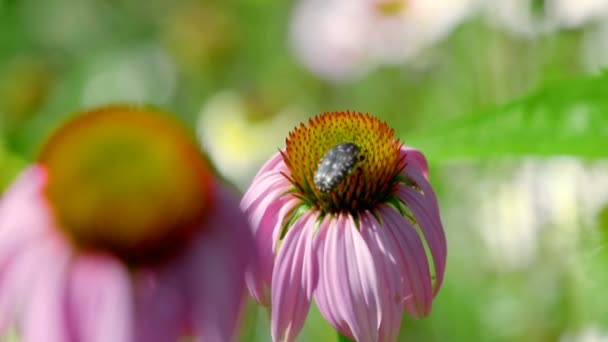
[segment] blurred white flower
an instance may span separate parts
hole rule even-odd
[[[555,22],[545,15],[545,6],[535,7],[533,0],[486,0],[484,8],[489,24],[505,29],[515,34],[531,37],[539,34],[553,31],[555,27]]]
[[[279,147],[284,145],[284,134],[299,123],[300,119],[293,108],[286,108],[274,114],[259,120],[252,120],[248,114],[250,110],[244,100],[238,93],[231,91],[223,91],[209,98],[201,110],[197,125],[197,133],[202,144],[214,164],[221,174],[241,189],[245,189],[261,165],[267,160],[269,156],[277,152]]]
[[[477,0],[445,0],[440,2],[424,0],[300,0],[296,5],[291,27],[291,41],[295,54],[301,62],[319,77],[334,81],[354,79],[378,64],[399,64],[407,62],[418,56],[420,52],[434,44],[449,34],[455,26],[476,9]]]
[[[491,180],[486,180],[479,183],[478,191],[480,207],[477,212],[481,238],[485,242],[490,261],[494,264],[502,265],[498,269],[510,269],[519,268],[530,264],[536,255],[536,239],[538,232],[533,200],[529,186],[531,182],[532,173],[529,167],[524,166],[511,181],[497,183]]]
[[[589,324],[578,331],[565,333],[559,340],[561,342],[608,342],[608,331],[602,329],[595,325]]]
[[[485,10],[490,24],[503,28],[515,34],[530,37],[551,33],[564,28],[572,28],[584,25],[592,21],[608,15],[608,0],[485,0]]]
[[[549,1],[551,13],[560,26],[565,27],[574,27],[583,25],[593,20],[599,19],[608,16],[608,0],[555,0]]]
[[[496,182],[496,174],[506,174],[497,169],[492,172],[487,180],[481,180],[477,189],[479,199],[478,220],[482,239],[486,244],[491,262],[501,265],[499,269],[507,271],[526,267],[535,260],[541,237],[544,245],[550,251],[557,251],[562,254],[573,252],[578,246],[580,234],[583,227],[592,225],[598,212],[608,201],[608,178],[605,173],[608,168],[606,163],[599,163],[589,166],[584,165],[579,159],[567,157],[560,157],[547,160],[526,160],[518,168],[513,177],[502,182]]]
[[[608,68],[608,20],[600,23],[590,30],[586,30],[583,37],[580,52],[580,57],[584,68],[588,71],[594,73],[600,73]]]

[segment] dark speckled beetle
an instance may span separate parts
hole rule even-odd
[[[319,163],[316,173],[314,175],[314,183],[318,190],[324,193],[332,192],[353,169],[359,159],[359,155],[361,148],[357,145],[351,142],[345,142],[333,146],[324,156]]]

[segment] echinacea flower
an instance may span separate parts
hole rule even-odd
[[[404,311],[417,318],[429,315],[434,297],[442,284],[447,253],[445,236],[440,218],[436,196],[427,178],[427,163],[422,153],[396,140],[392,129],[376,118],[358,113],[327,113],[310,120],[308,125],[302,124],[289,134],[285,146],[261,168],[241,202],[241,207],[248,216],[260,254],[259,268],[247,275],[247,283],[252,296],[259,302],[271,307],[271,328],[274,341],[293,341],[302,328],[313,297],[322,314],[332,326],[344,335],[359,341],[396,341]],[[426,247],[430,252],[432,263],[427,259]]]
[[[369,50],[373,58],[383,63],[394,64],[401,64],[405,62],[414,62],[423,52],[447,37],[456,27],[477,10],[477,0],[445,0],[440,2],[436,1],[412,0],[361,0],[367,3],[366,6],[373,19]]]
[[[296,56],[302,64],[319,77],[332,81],[346,81],[356,79],[375,67],[382,64],[396,65],[420,61],[415,58],[446,37],[466,18],[477,10],[477,0],[450,0],[436,1],[414,0],[300,0],[295,7],[291,28],[290,41]]]
[[[183,335],[206,341],[228,341],[233,340],[245,290],[244,273],[253,252],[253,246],[245,216],[239,213],[238,201],[228,188],[217,181],[190,134],[168,116],[151,109],[117,106],[98,109],[79,115],[58,129],[43,147],[38,161],[24,172],[5,193],[0,204],[0,337],[6,336],[9,330],[16,329],[21,341],[75,342],[104,341],[122,342],[139,341],[176,341]]]

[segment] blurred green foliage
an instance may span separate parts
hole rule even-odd
[[[588,158],[608,158],[607,144],[608,140],[608,73],[599,76],[570,79],[553,84],[522,98],[501,107],[462,118],[454,119],[431,128],[427,131],[419,131],[407,137],[407,141],[425,151],[432,160],[437,161],[462,158],[491,158],[535,155],[548,157],[554,155],[570,155]]]

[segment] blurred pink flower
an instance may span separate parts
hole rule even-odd
[[[435,194],[428,181],[426,158],[417,150],[404,146],[394,138],[394,131],[381,121],[367,115],[340,112],[323,114],[298,127],[288,135],[285,148],[271,158],[259,171],[241,202],[252,226],[260,255],[259,269],[247,275],[247,283],[252,296],[260,303],[271,306],[273,341],[293,341],[303,326],[313,295],[322,314],[334,328],[344,335],[359,341],[396,341],[404,309],[416,319],[430,314],[432,301],[442,284],[447,253],[446,242]],[[430,268],[422,238],[426,241],[433,261]]]
[[[372,7],[369,11],[373,18],[372,30],[370,30],[369,48],[370,54],[374,59],[387,64],[401,64],[414,61],[424,51],[448,36],[459,24],[477,10],[477,0],[453,0],[435,1],[413,0],[358,0],[368,2],[367,6]]]
[[[477,9],[477,0],[445,0],[440,2],[419,0],[299,0],[294,10],[290,37],[292,48],[300,62],[318,76],[331,81],[340,81],[356,79],[377,65],[388,64],[401,64],[412,62],[425,50],[444,38],[461,22]]]
[[[172,120],[148,110],[124,107],[110,107],[87,113],[63,126],[46,144],[40,161],[28,168],[7,191],[0,202],[0,336],[5,336],[14,326],[22,342],[102,341],[176,341],[182,336],[194,336],[197,341],[233,341],[245,293],[244,272],[254,251],[245,216],[240,213],[237,197],[211,175],[197,148]],[[198,199],[195,203],[184,203],[184,199]],[[179,161],[180,165],[167,165]]]
[[[296,58],[306,67],[317,76],[332,81],[340,81],[354,79],[366,72],[370,67],[366,49],[369,19],[364,7],[356,0],[351,2],[331,0],[305,0],[297,2],[291,23],[290,42]]]

